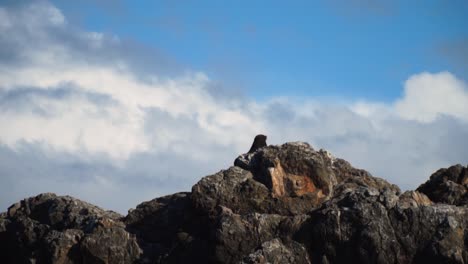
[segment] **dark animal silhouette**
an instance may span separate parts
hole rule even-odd
[[[252,145],[248,153],[252,153],[256,151],[257,149],[268,146],[266,142],[267,136],[260,134],[255,137]]]

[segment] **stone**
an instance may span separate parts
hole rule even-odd
[[[0,213],[0,263],[235,263],[468,263],[468,212],[466,190],[468,182],[467,167],[457,165],[435,172],[428,181],[415,190],[402,193],[398,187],[361,169],[353,167],[349,162],[335,157],[326,150],[315,150],[305,142],[291,142],[277,146],[263,146],[239,156],[231,167],[203,178],[193,186],[191,192],[178,193],[143,202],[129,212],[125,217],[71,197],[47,193],[25,199],[12,205],[7,212]]]
[[[253,264],[276,263],[299,263],[297,264],[306,263],[310,263],[307,253],[304,247],[300,244],[294,241],[289,244],[291,245],[285,245],[280,239],[276,238],[275,239],[262,243],[259,249],[254,252],[250,254],[241,261],[242,264]]]
[[[443,203],[457,205],[468,205],[468,166],[464,167],[459,164],[447,168],[443,168],[432,174],[428,181],[417,188],[417,191],[425,194],[433,201],[437,203]]]
[[[127,232],[122,221],[122,216],[112,211],[106,211],[98,207],[68,196],[60,196],[50,193],[46,193],[20,201],[10,207],[6,216],[0,220],[0,244],[2,248],[1,258],[3,263],[131,263],[139,258],[140,252],[135,236]]]

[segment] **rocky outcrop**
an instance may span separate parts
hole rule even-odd
[[[1,263],[131,263],[138,259],[141,251],[134,236],[125,230],[125,225],[121,220],[122,216],[114,212],[106,211],[88,203],[66,196],[58,196],[54,194],[46,193],[24,200],[11,206],[8,211],[0,220]]]
[[[208,232],[210,228],[202,216],[198,215],[192,206],[191,193],[177,193],[172,195],[151,200],[138,205],[136,209],[130,211],[128,215],[123,220],[127,227],[127,230],[136,236],[143,253],[140,258],[139,263],[198,263],[203,260],[206,259],[209,239]]]
[[[307,245],[312,263],[345,263],[350,260],[360,263],[467,263],[467,246],[465,242],[467,231],[467,208],[440,204],[429,206],[420,203],[410,195],[405,195],[401,201],[396,194],[388,191],[370,191],[366,188],[360,188],[351,192],[347,192],[335,197],[328,201],[319,209],[312,212],[309,221],[303,224],[298,236],[303,243]]]
[[[450,167],[441,169],[434,173],[427,182],[418,187],[418,191],[427,195],[434,202],[456,205],[468,205],[468,168],[458,164]]]
[[[415,191],[401,192],[398,187],[357,168],[323,150],[315,151],[308,143],[294,142],[276,146],[260,146],[255,151],[239,156],[232,167],[201,179],[188,193],[178,193],[142,203],[124,217],[70,197],[44,194],[24,200],[11,206],[8,211],[0,215],[0,263],[350,263],[468,263],[468,208],[466,204],[467,168],[459,165],[437,171],[429,180]]]

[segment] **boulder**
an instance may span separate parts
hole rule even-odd
[[[106,211],[98,207],[68,196],[60,196],[50,193],[46,193],[23,200],[11,206],[6,214],[0,220],[0,244],[2,248],[2,263],[131,263],[139,258],[140,252],[135,236],[125,231],[125,225],[121,220],[122,216],[112,211]]]
[[[136,235],[138,242],[143,253],[140,259],[139,263],[176,263],[203,262],[208,257],[207,248],[209,229],[204,217],[197,215],[192,207],[191,193],[176,193],[139,204],[134,210],[130,210],[124,221],[129,232]]]
[[[455,205],[468,205],[468,166],[464,167],[459,164],[447,168],[443,168],[434,173],[427,182],[419,186],[417,190],[422,193],[426,194],[431,200],[437,203],[443,203]]]
[[[245,257],[241,263],[244,264],[255,264],[278,263],[292,263],[303,264],[310,263],[307,253],[303,245],[293,241],[288,245],[285,245],[281,240],[276,238],[270,241],[265,242],[254,252]]]
[[[203,178],[192,187],[192,191],[165,196],[141,203],[125,217],[71,197],[46,193],[26,199],[11,206],[8,211],[0,214],[0,263],[254,263],[468,263],[468,208],[466,204],[467,168],[459,165],[437,171],[427,182],[414,191],[401,192],[398,187],[322,150],[317,151],[305,142],[294,142],[276,146],[267,146],[262,143],[248,153],[239,156],[231,167]]]

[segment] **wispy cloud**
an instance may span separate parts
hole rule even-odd
[[[230,165],[235,156],[247,150],[255,133],[266,133],[271,144],[294,140],[303,140],[312,143],[314,147],[323,147],[359,166],[406,188],[413,188],[426,179],[431,172],[439,167],[466,161],[468,150],[463,143],[468,134],[467,83],[448,72],[414,74],[404,83],[402,97],[392,103],[361,101],[324,101],[318,98],[272,98],[262,102],[244,98],[223,96],[213,90],[215,83],[203,72],[189,71],[175,65],[169,72],[160,65],[167,65],[162,54],[134,52],[134,44],[122,41],[118,37],[95,32],[86,32],[70,24],[62,12],[48,2],[0,7],[0,127],[0,209],[25,196],[47,191],[73,195],[121,212],[146,199],[173,192],[187,190],[201,177]]]

